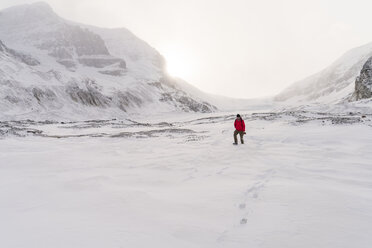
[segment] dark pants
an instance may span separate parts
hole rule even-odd
[[[244,131],[240,131],[236,130],[234,132],[234,141],[236,145],[238,143],[237,136],[239,133],[240,137],[241,144],[244,144],[243,135],[244,135]]]

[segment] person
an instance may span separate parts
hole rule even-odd
[[[234,126],[236,130],[234,132],[234,143],[232,144],[237,145],[238,143],[237,136],[239,133],[240,137],[241,144],[244,144],[244,140],[243,137],[245,133],[245,125],[244,121],[241,117],[240,114],[237,114],[237,118],[235,119]]]

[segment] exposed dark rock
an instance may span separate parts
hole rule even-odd
[[[9,53],[13,55],[16,59],[26,64],[31,66],[35,66],[40,64],[40,62],[32,57],[32,56],[15,51],[16,50],[8,49]]]
[[[358,76],[355,82],[355,90],[352,96],[352,100],[359,100],[363,99],[370,98],[372,97],[372,57],[370,57],[364,65],[361,71],[360,76]]]
[[[111,100],[111,99],[101,93],[97,87],[97,86],[93,80],[86,79],[85,84],[85,90],[84,88],[80,88],[76,83],[73,83],[67,87],[66,91],[69,95],[73,101],[89,106],[104,107],[108,106]]]
[[[126,112],[129,107],[135,106],[139,107],[141,106],[143,102],[142,99],[134,95],[129,92],[118,92],[114,97],[117,106],[122,110]]]
[[[8,53],[9,55],[13,57],[17,60],[21,62],[31,66],[35,66],[40,64],[40,62],[31,56],[14,50],[9,48],[2,43],[0,39],[0,51]]]
[[[203,101],[199,101],[190,96],[179,86],[180,80],[165,75],[158,81],[160,82],[155,82],[150,85],[155,87],[164,92],[159,100],[162,102],[167,102],[171,103],[175,106],[183,111],[188,112],[197,112],[208,113],[218,110],[215,106]]]
[[[101,68],[118,63],[118,67],[125,69],[125,61],[119,58],[109,57],[86,57],[82,58],[79,58],[78,61],[82,64],[90,67]]]
[[[20,101],[21,103],[21,99],[17,97],[8,95],[4,97],[6,98],[5,99],[9,102],[15,104],[19,103]]]
[[[68,49],[64,47],[56,47],[48,54],[51,56],[60,59],[73,59],[72,53],[73,55],[73,49]]]
[[[5,51],[5,47],[4,43],[0,40],[0,52],[4,52]]]
[[[177,101],[180,103],[184,105],[186,112],[188,109],[194,112],[200,112],[205,113],[214,112],[212,111],[216,109],[214,107],[208,103],[204,102],[198,102],[191,98],[186,96],[182,96],[177,99]]]
[[[48,35],[49,39],[37,46],[41,49],[49,51],[49,55],[56,58],[58,62],[66,67],[66,68],[71,69],[75,68],[77,62],[86,66],[98,68],[102,68],[116,64],[117,68],[126,69],[126,62],[122,59],[111,56],[106,46],[104,41],[100,36],[85,28],[82,28],[78,26],[70,25],[65,24]]]
[[[126,64],[124,60],[120,59],[120,61],[118,67],[124,69],[126,69]]]
[[[123,70],[107,70],[103,71],[99,71],[99,73],[107,75],[116,76],[121,76],[126,72]]]
[[[151,83],[147,83],[150,85],[159,89],[164,90],[163,85],[162,87],[162,83],[158,82],[153,82]]]
[[[57,62],[65,66],[66,68],[71,69],[76,68],[76,65],[74,61],[72,60],[58,60]]]
[[[166,134],[170,135],[183,134],[190,134],[195,133],[195,131],[190,129],[184,129],[170,128],[166,128],[168,129],[152,130],[147,131],[131,132],[122,132],[118,134],[111,135],[111,137],[115,138],[126,137],[134,137],[138,138],[153,137],[158,137],[159,135]]]
[[[53,69],[51,70],[50,70],[46,73],[49,73],[47,74],[58,80],[59,82],[62,78],[61,72],[57,71]]]
[[[43,90],[39,88],[36,87],[32,89],[32,93],[35,98],[36,98],[39,103],[41,103],[45,100],[50,101],[52,101],[56,99],[56,96],[54,92],[49,89]]]
[[[169,93],[163,93],[160,99],[159,100],[163,102],[165,102],[174,101],[174,100],[171,94]]]
[[[196,112],[209,113],[214,111],[218,109],[214,106],[208,103],[204,102],[199,102],[190,97],[186,95],[182,95],[180,96],[176,94],[167,93],[163,93],[161,98],[159,100],[163,102],[173,102],[176,106],[180,107],[183,111],[188,112]]]
[[[69,25],[64,25],[63,27],[57,30],[49,35],[50,39],[41,44],[38,48],[51,51],[51,55],[55,55],[59,59],[61,55],[63,59],[71,56],[74,50],[78,56],[91,55],[109,55],[108,50],[102,38],[98,35],[92,32],[87,29],[77,26]]]

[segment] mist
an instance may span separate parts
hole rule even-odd
[[[183,79],[207,93],[239,98],[253,98],[275,95],[294,82],[323,69],[349,49],[372,41],[372,33],[368,32],[369,12],[372,6],[372,2],[363,0],[351,1],[320,0],[310,1],[296,1],[292,0],[276,1],[222,0],[186,1],[164,0],[155,1],[145,0],[134,1],[124,0],[89,1],[85,0],[46,0],[59,15],[67,19],[82,23],[104,27],[125,27],[157,49],[167,60],[170,74]],[[0,9],[19,4],[35,2],[24,0],[1,0]]]

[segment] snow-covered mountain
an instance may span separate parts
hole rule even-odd
[[[307,103],[311,102],[316,103],[324,103],[324,104],[345,102],[350,100],[355,88],[355,82],[368,58],[372,56],[372,43],[350,50],[341,57],[326,69],[305,79],[295,83],[274,98],[278,101],[285,101],[288,103]]]
[[[5,119],[24,118],[36,118],[40,119],[59,118],[84,119],[93,118],[107,118],[124,117],[131,113],[138,113],[147,114],[157,112],[183,111],[190,112],[211,112],[217,108],[202,99],[205,94],[195,89],[191,92],[186,89],[193,87],[168,76],[165,69],[165,62],[163,58],[156,50],[124,28],[116,29],[108,29],[95,27],[72,22],[59,17],[47,3],[40,2],[32,4],[13,7],[0,11],[0,116]]]

